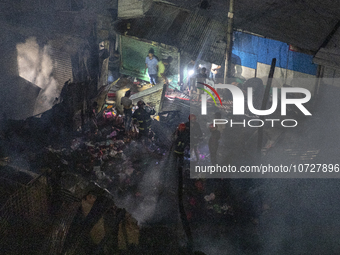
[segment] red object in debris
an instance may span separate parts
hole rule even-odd
[[[186,214],[187,216],[187,220],[191,220],[193,215],[192,214],[191,212],[187,212]]]
[[[194,121],[196,120],[196,115],[192,114],[190,114],[188,118],[190,122],[191,120]]]
[[[212,124],[210,124],[209,127],[210,130],[214,130],[218,128]]]
[[[204,190],[204,186],[202,182],[200,181],[196,181],[195,184],[196,188],[200,191],[203,191]]]
[[[190,101],[190,99],[188,98],[184,98],[170,95],[166,95],[164,96],[168,98],[175,99],[176,98],[181,100]]]
[[[116,95],[116,93],[108,93],[108,99],[110,100],[115,99]]]
[[[99,157],[103,156],[103,153],[100,149],[97,154],[97,158],[101,158]]]
[[[197,205],[195,204],[197,203],[195,198],[190,198],[189,200],[189,204],[193,206]]]
[[[105,119],[113,119],[114,115],[115,116],[113,112],[109,111],[110,112],[105,112],[104,115]]]
[[[178,130],[182,132],[183,131],[185,131],[186,127],[185,123],[180,123],[178,127]]]
[[[299,52],[298,48],[292,45],[289,45],[289,49],[290,51]]]

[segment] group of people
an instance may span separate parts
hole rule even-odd
[[[203,134],[200,126],[197,120],[197,117],[193,114],[189,114],[189,121],[185,123],[180,123],[175,133],[174,146],[174,153],[179,159],[182,165],[186,148],[190,148],[191,159],[195,155],[196,161],[200,161],[200,155],[198,149],[199,142],[203,139]],[[217,153],[219,145],[219,141],[224,127],[220,125],[213,126],[215,125],[209,123],[210,136],[208,141],[208,145],[211,163],[214,165],[217,163]],[[221,119],[221,113],[219,112],[214,113],[214,118]]]
[[[190,153],[194,152],[196,159],[198,162],[200,158],[198,148],[198,144],[202,138],[203,134],[200,126],[195,115],[194,114],[190,114],[188,118],[189,121],[185,123],[180,123],[175,133],[174,134],[174,148],[173,150],[175,154],[179,157],[181,162],[183,162],[184,155],[186,148],[190,147]]]
[[[190,114],[188,123],[180,123],[175,133],[174,146],[173,150],[179,158],[183,159],[185,149],[190,146],[190,151],[195,157],[197,161],[200,159],[198,148],[198,144],[203,136],[200,126],[195,115],[194,114]],[[148,138],[151,125],[151,118],[150,116],[155,114],[155,110],[145,106],[146,104],[142,101],[137,102],[138,109],[132,114],[132,108],[133,106],[131,98],[130,100],[131,91],[127,91],[121,100],[124,110],[124,124],[126,133],[129,133],[133,124],[138,124],[139,128],[139,138]],[[145,60],[145,69],[144,73],[148,72],[149,79],[151,84],[155,85],[158,83],[168,84],[167,73],[168,75],[171,58],[159,60],[157,56],[155,56],[154,50],[151,48]],[[220,132],[216,127],[210,126],[211,136],[209,140],[209,148],[211,161],[215,164],[218,145],[218,141],[220,137]],[[213,64],[208,75],[207,70],[205,67],[200,68],[198,72],[195,76],[197,78],[208,78],[215,79],[216,75],[222,66]],[[195,66],[195,62],[193,59],[189,64],[193,71]]]
[[[193,59],[191,59],[186,65],[184,70],[183,89],[189,90],[193,90],[195,86],[194,85],[196,84],[193,84],[192,79],[209,79],[215,81],[217,79],[222,77],[222,67],[223,66],[212,63],[210,69],[207,69],[206,67],[199,65],[197,65],[197,61]]]
[[[123,106],[124,112],[124,123],[125,131],[127,134],[131,131],[132,123],[136,124],[138,123],[139,134],[139,138],[145,138],[147,139],[149,135],[149,131],[151,126],[151,118],[150,116],[155,114],[156,113],[154,109],[153,108],[145,107],[146,105],[143,100],[138,101],[137,104],[138,109],[136,109],[132,114],[132,110],[133,104],[131,98],[130,100],[131,92],[129,89],[127,92],[126,90],[125,96],[121,98],[121,105]]]
[[[190,148],[190,153],[195,156],[197,162],[200,158],[198,146],[203,137],[203,133],[195,115],[194,114],[190,114],[186,123],[180,123],[174,134],[174,145],[173,150],[175,154],[180,160],[181,164],[183,163],[184,156],[186,148]],[[155,115],[155,109],[148,107],[144,107],[147,105],[142,100],[138,101],[137,106],[139,108],[132,112],[133,103],[130,98],[131,92],[129,89],[121,100],[121,104],[124,109],[124,122],[125,132],[128,133],[131,131],[132,124],[138,124],[139,133],[137,137],[141,138],[143,143],[149,139],[149,134],[151,126],[151,115]],[[218,144],[221,134],[220,130],[212,125],[209,125],[209,127],[211,134],[208,144],[210,153],[210,158],[212,163],[216,165]],[[218,112],[213,116],[216,118],[221,118],[221,114]]]
[[[148,69],[148,73],[150,81],[150,84],[155,85],[158,83],[168,84],[169,82],[168,78],[167,78],[170,74],[170,65],[172,61],[172,57],[170,55],[168,58],[160,60],[159,62],[158,57],[155,56],[154,51],[152,48],[149,51],[148,55],[145,60],[145,67],[144,74],[146,74],[146,70]]]

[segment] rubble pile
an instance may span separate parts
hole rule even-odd
[[[111,192],[122,191],[135,188],[142,177],[142,173],[140,163],[142,157],[156,157],[164,152],[159,148],[155,149],[155,153],[146,148],[142,148],[140,144],[125,133],[124,129],[121,125],[119,117],[111,119],[106,119],[102,126],[98,125],[98,127],[92,131],[90,130],[85,130],[84,135],[73,138],[68,148],[57,149],[47,148],[49,152],[57,155],[61,163],[67,170],[64,172],[77,174],[84,177],[90,181],[94,181],[102,187],[107,189]],[[146,153],[140,153],[144,150]]]
[[[86,123],[75,132],[63,125],[63,107],[54,107],[51,112],[43,114],[41,118],[31,118],[25,121],[9,121],[5,127],[1,129],[0,136],[1,143],[18,153],[29,163],[31,171],[39,173],[41,169],[48,168],[61,174],[62,187],[78,197],[79,189],[83,189],[90,182],[94,182],[102,188],[119,197],[132,196],[136,203],[141,202],[146,195],[144,190],[138,190],[146,172],[152,168],[164,172],[178,170],[170,168],[173,164],[165,165],[163,161],[167,157],[172,144],[172,136],[180,118],[187,122],[187,115],[183,118],[178,110],[165,111],[160,117],[160,121],[152,121],[152,133],[150,137],[151,144],[145,146],[136,139],[136,133],[131,132],[126,134],[121,116],[114,105],[106,105],[100,112],[88,118]],[[233,222],[254,219],[259,213],[256,208],[250,208],[249,197],[249,185],[243,189],[234,190],[236,181],[218,180],[190,179],[189,164],[189,154],[184,157],[185,164],[184,179],[184,205],[188,220],[192,223],[206,224],[212,222]],[[153,198],[152,203],[158,203],[164,189],[173,189],[177,183],[165,183],[170,182],[169,178],[162,177],[147,185],[155,187],[149,195]],[[206,161],[209,155],[202,151],[200,155],[200,161]],[[5,158],[10,155],[5,151],[1,157]],[[168,196],[176,197],[175,191]],[[161,175],[169,177],[167,172]]]
[[[130,193],[137,197],[141,196],[138,186],[148,166],[147,162],[151,157],[159,163],[168,151],[171,144],[171,129],[166,136],[157,134],[165,131],[166,127],[162,122],[154,121],[152,126],[155,133],[153,144],[147,148],[142,146],[132,135],[125,134],[122,124],[122,117],[118,114],[113,106],[110,110],[104,109],[102,113],[97,116],[95,123],[88,122],[83,129],[73,133],[68,140],[57,146],[45,146],[43,150],[30,150],[25,142],[32,140],[28,144],[34,148],[37,141],[29,135],[33,132],[27,124],[24,129],[16,128],[11,131],[12,137],[19,137],[23,139],[10,140],[13,147],[22,151],[24,156],[30,163],[32,172],[38,172],[42,168],[58,165],[57,167],[62,168],[66,181],[71,175],[74,180],[72,185],[67,185],[69,190],[73,191],[76,183],[83,181],[93,181],[114,194],[123,194]],[[188,212],[188,218],[193,221],[203,219],[205,215],[223,217],[227,219],[232,219],[234,215],[235,199],[228,194],[221,194],[222,187],[217,186],[207,189],[205,180],[191,180],[188,171],[185,176],[185,206]],[[200,160],[204,161],[207,155],[202,152]],[[108,111],[113,113],[109,118],[105,118]],[[189,162],[187,157],[185,162]]]

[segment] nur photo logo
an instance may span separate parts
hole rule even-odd
[[[201,115],[207,115],[207,95],[209,95],[213,100],[216,106],[218,106],[215,98],[212,93],[218,98],[221,106],[223,106],[221,98],[215,89],[227,89],[231,92],[233,100],[232,107],[232,115],[245,115],[245,100],[246,102],[250,113],[259,116],[267,116],[272,114],[277,110],[279,99],[278,87],[272,87],[272,99],[270,109],[257,109],[254,107],[253,92],[253,87],[247,87],[247,96],[245,97],[244,93],[241,89],[234,85],[228,84],[214,84],[214,87],[205,83],[197,82],[207,88],[197,88],[207,93],[208,94],[201,94]],[[281,87],[281,116],[287,116],[287,105],[294,105],[306,116],[310,116],[312,115],[303,104],[309,102],[311,98],[311,94],[310,91],[304,88],[294,87]],[[245,119],[241,122],[233,122],[233,120],[221,119],[214,119],[213,125],[230,123],[231,127],[237,125],[253,127],[262,127],[266,122],[270,123],[273,128],[276,122],[280,122],[283,127],[294,127],[298,124],[296,119],[265,119],[262,117],[258,119],[253,119],[246,121]],[[293,98],[288,98],[287,94],[303,94],[305,97]],[[213,92],[211,93],[208,89],[209,89]]]

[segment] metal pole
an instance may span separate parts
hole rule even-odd
[[[182,224],[187,237],[188,238],[187,247],[189,254],[192,254],[193,252],[193,239],[192,234],[189,223],[187,217],[184,207],[183,200],[183,169],[182,165],[183,163],[181,159],[178,159],[180,165],[178,168],[178,195],[179,211]]]
[[[265,110],[269,98],[270,88],[271,90],[272,81],[275,69],[276,62],[276,58],[273,58],[272,61],[270,71],[268,77],[267,83],[264,94],[262,103],[261,110]],[[258,130],[258,143],[257,145],[258,159],[261,159],[261,154],[263,138],[263,127],[259,127]],[[259,117],[262,121],[264,120],[264,116]]]
[[[234,0],[230,0],[229,5],[228,19],[227,30],[227,44],[225,61],[224,80],[224,84],[226,84],[231,75],[231,58],[232,54],[233,34],[233,18]]]
[[[320,84],[323,77],[323,75],[324,67],[320,65],[318,65],[317,70],[316,78],[317,78],[315,83],[314,90],[314,99],[315,99],[316,99],[319,93]],[[315,101],[317,100],[314,100],[314,103]]]
[[[181,85],[181,80],[182,82],[181,75],[181,64],[180,51],[178,51],[178,84]]]

